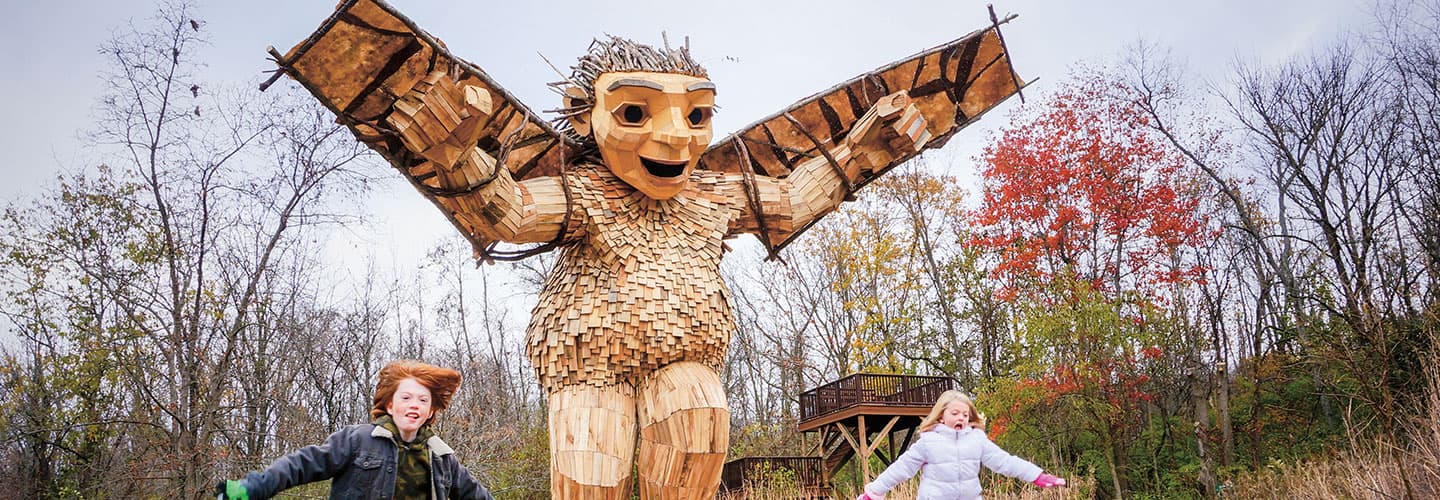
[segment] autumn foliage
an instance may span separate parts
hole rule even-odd
[[[1082,441],[1100,444],[1104,454],[1075,458],[1119,489],[1128,454],[1155,396],[1151,373],[1166,369],[1171,359],[1169,342],[1175,337],[1165,307],[1185,286],[1201,281],[1204,269],[1192,255],[1214,232],[1201,210],[1201,185],[1187,169],[1187,159],[1151,127],[1127,87],[1095,72],[1081,72],[1060,86],[1054,94],[1014,113],[1010,126],[983,153],[983,199],[971,218],[974,237],[969,244],[992,257],[991,275],[1002,284],[996,295],[1020,312],[1015,334],[1020,341],[1014,377],[992,380],[981,399],[992,402],[992,435],[999,440],[1014,431],[1027,435],[1021,440],[1047,442],[1063,450]]]
[[[1158,286],[1200,277],[1200,266],[1175,265],[1174,255],[1183,247],[1197,245],[1206,235],[1206,218],[1196,212],[1200,200],[1185,173],[1186,159],[1146,125],[1149,119],[1127,94],[1127,88],[1095,74],[1082,74],[1062,87],[1054,96],[1016,114],[1012,125],[982,154],[984,185],[982,206],[974,214],[973,222],[982,236],[972,243],[997,252],[999,260],[993,272],[1007,283],[1000,296],[1009,300],[1026,288],[1032,290],[1056,278],[1073,277],[1111,295],[1122,291],[1155,292]]]

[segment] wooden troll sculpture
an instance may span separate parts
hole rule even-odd
[[[653,48],[615,37],[595,42],[567,80],[553,84],[564,100],[555,127],[540,119],[475,66],[451,55],[439,42],[380,0],[346,0],[318,31],[284,55],[270,49],[280,68],[310,90],[362,141],[383,155],[470,239],[480,260],[516,259],[557,248],[562,252],[541,293],[528,328],[527,353],[548,396],[553,498],[629,499],[630,473],[637,457],[641,498],[713,498],[729,444],[729,412],[718,370],[735,326],[728,291],[718,272],[725,238],[742,233],[756,234],[772,257],[796,235],[851,196],[856,189],[925,148],[936,146],[1020,89],[992,12],[990,27],[867,74],[809,98],[711,145],[717,87],[685,49]],[[498,242],[541,244],[518,252],[496,248]]]

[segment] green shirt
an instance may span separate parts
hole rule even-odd
[[[434,435],[428,423],[419,429],[413,441],[405,442],[390,415],[385,415],[376,419],[373,423],[386,429],[393,434],[398,453],[395,496],[395,500],[428,499],[431,492],[430,455],[426,441]]]

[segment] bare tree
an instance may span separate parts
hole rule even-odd
[[[266,360],[294,328],[296,283],[284,272],[304,266],[295,237],[299,229],[326,219],[311,206],[347,181],[347,167],[362,151],[313,105],[288,105],[272,99],[246,103],[228,102],[194,76],[202,28],[186,3],[163,4],[152,28],[131,28],[104,45],[100,52],[111,60],[94,139],[115,155],[120,171],[102,170],[102,179],[114,174],[114,188],[60,195],[61,205],[49,214],[34,213],[38,236],[14,243],[68,262],[69,276],[84,287],[77,293],[72,284],[56,283],[48,292],[64,303],[89,303],[89,325],[73,331],[67,354],[84,357],[102,355],[115,361],[95,376],[99,395],[114,391],[127,396],[110,411],[85,415],[72,426],[126,426],[121,444],[136,479],[128,484],[164,481],[139,491],[171,491],[188,498],[201,497],[212,485],[213,446],[232,409],[226,398],[241,372],[283,385],[288,378],[246,363]],[[86,217],[90,229],[74,234],[74,217]],[[253,422],[273,419],[273,408],[254,415]]]

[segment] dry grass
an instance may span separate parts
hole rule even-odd
[[[1349,444],[1335,443],[1340,449],[1333,456],[1291,463],[1273,462],[1260,470],[1242,474],[1227,482],[1221,492],[1221,499],[1425,499],[1440,498],[1440,349],[1429,354],[1425,368],[1427,389],[1421,412],[1411,417],[1404,430],[1406,437],[1402,444],[1367,442],[1360,436],[1351,436]],[[983,496],[991,500],[1084,499],[1095,498],[1096,486],[1093,478],[1065,476],[1072,486],[1045,490],[1006,479],[994,479],[994,475]],[[805,498],[793,485],[763,485],[754,485],[750,495],[721,497],[734,500],[742,499],[769,500]],[[887,500],[914,500],[919,480],[913,479],[896,488],[887,496]],[[847,500],[857,496],[853,485],[839,485],[831,494],[831,498]],[[1440,337],[1433,344],[1440,347]]]
[[[1405,430],[1409,439],[1402,444],[1363,442],[1359,436],[1351,436],[1349,448],[1331,458],[1289,464],[1276,462],[1260,470],[1237,477],[1227,488],[1226,498],[1387,499],[1419,499],[1440,498],[1440,350],[1430,352],[1425,367],[1427,390],[1421,414],[1412,416]]]
[[[1282,499],[1296,498],[1319,499],[1400,499],[1440,497],[1440,477],[1435,476],[1433,454],[1428,464],[1417,464],[1372,450],[1347,452],[1332,459],[1302,462],[1293,464],[1275,464],[1259,471],[1241,476],[1226,490],[1225,498]],[[1405,481],[1409,482],[1409,494]]]
[[[1071,486],[1042,490],[1030,485],[1002,478],[997,484],[986,488],[982,495],[988,500],[1063,500],[1090,499],[1095,497],[1095,485],[1091,478],[1067,478]],[[818,498],[812,494],[808,496],[790,484],[769,485],[765,484],[752,484],[743,494],[721,495],[717,498],[724,500],[790,500],[800,498]],[[915,500],[919,481],[918,477],[899,485],[886,496],[886,500]],[[856,498],[859,494],[852,485],[837,486],[834,491],[829,492],[829,498],[844,500]]]

